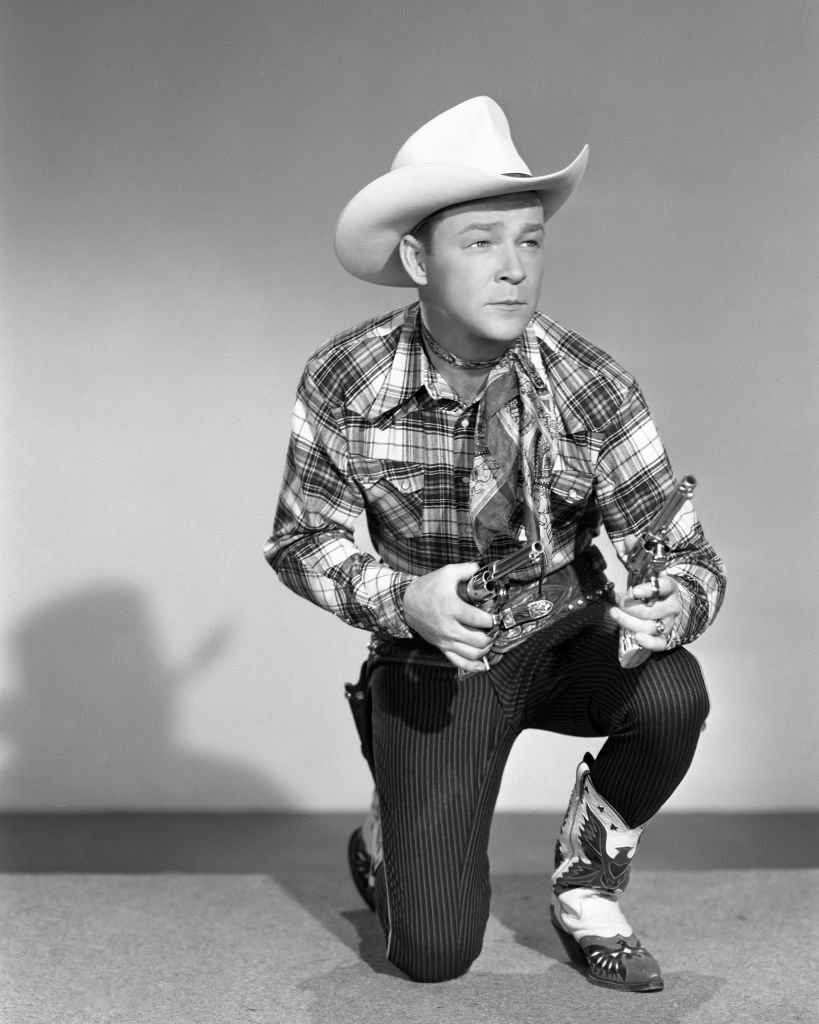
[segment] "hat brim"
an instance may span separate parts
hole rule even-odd
[[[398,287],[413,286],[403,267],[398,249],[401,238],[431,214],[456,204],[498,196],[532,191],[539,194],[547,221],[565,203],[582,178],[588,159],[588,147],[584,147],[578,156],[563,170],[544,176],[522,177],[486,173],[472,166],[448,163],[433,163],[404,167],[389,172],[373,181],[353,197],[341,213],[335,231],[335,252],[343,267],[355,277],[373,283]]]

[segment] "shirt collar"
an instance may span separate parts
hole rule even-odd
[[[530,320],[525,329],[522,337],[516,346],[516,350],[528,363],[531,369],[533,381],[537,387],[545,389],[549,387],[548,373],[544,364],[540,340],[534,328],[534,321]]]
[[[365,419],[372,422],[388,414],[399,417],[408,411],[410,401],[423,387],[430,388],[432,370],[420,341],[420,303],[415,303],[407,308],[406,315],[400,327],[397,341],[390,365],[378,385],[373,400],[367,409],[362,411]]]

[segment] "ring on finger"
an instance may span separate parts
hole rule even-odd
[[[655,620],[656,636],[663,636],[665,633],[665,625],[662,619]]]
[[[658,578],[656,577],[651,579],[652,591],[652,596],[650,599],[651,601],[655,601],[659,599],[660,595],[660,586]]]

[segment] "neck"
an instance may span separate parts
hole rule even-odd
[[[423,342],[429,356],[439,362],[443,362],[454,368],[465,371],[479,371],[484,372],[496,364],[502,356],[497,356],[486,359],[467,359],[457,355],[438,344],[432,335],[422,323],[421,331]]]
[[[440,359],[433,353],[428,351],[427,355],[431,364],[437,372],[450,386],[464,406],[469,406],[481,393],[490,372],[489,368],[467,369],[460,368]]]
[[[421,324],[421,337],[428,355],[436,364],[443,363],[462,371],[476,371],[485,372],[500,361],[508,350],[508,346],[491,354],[479,357],[475,355],[465,356],[460,354],[448,345],[443,345],[438,341],[422,319]]]
[[[504,355],[485,360],[468,360],[460,358],[449,352],[437,343],[422,321],[421,326],[421,339],[429,360],[438,373],[448,382],[465,406],[470,405],[480,393],[491,369]]]

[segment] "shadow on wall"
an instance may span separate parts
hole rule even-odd
[[[0,775],[0,805],[7,810],[207,810],[282,807],[290,802],[269,780],[249,769],[214,756],[179,749],[173,733],[176,694],[219,657],[230,640],[226,627],[215,629],[181,667],[168,666],[159,651],[150,615],[138,590],[129,584],[118,583],[95,586],[62,596],[27,616],[12,634],[11,643],[18,670],[18,686],[0,702],[0,732],[11,749],[7,765]]]

